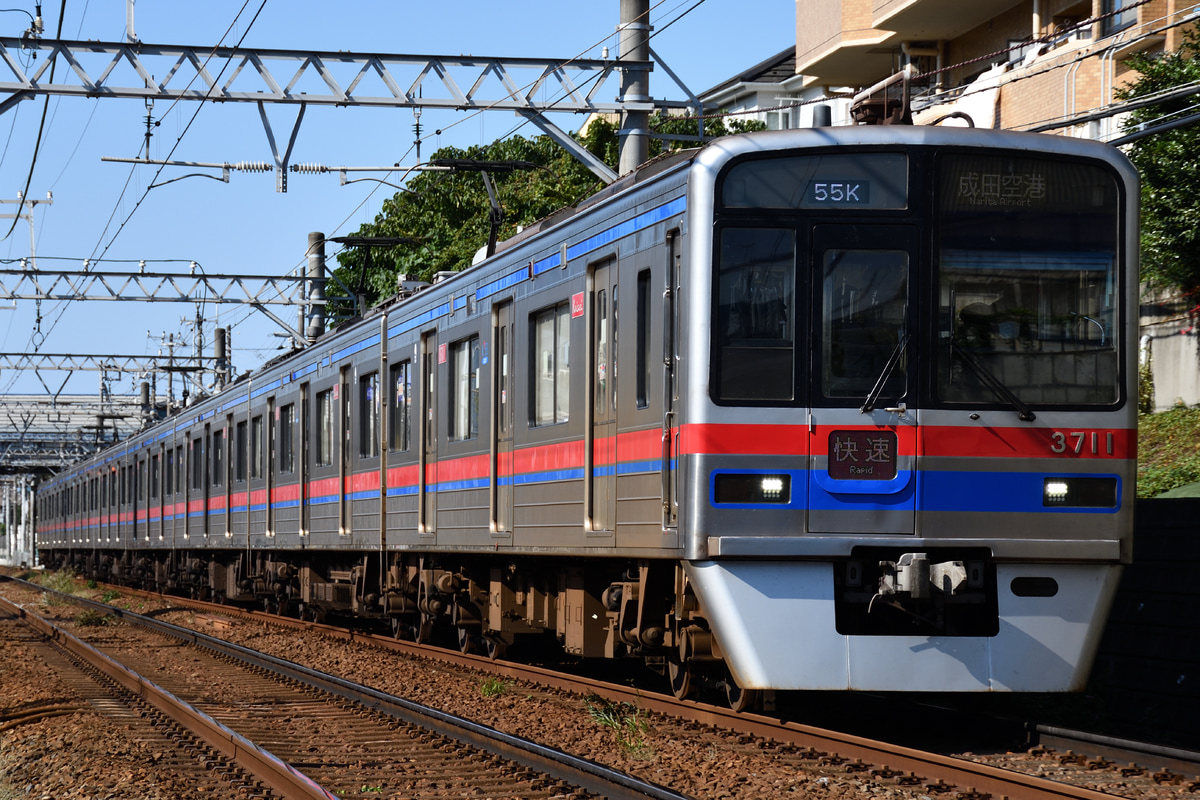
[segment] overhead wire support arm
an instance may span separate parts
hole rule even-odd
[[[278,102],[313,105],[440,108],[455,110],[525,110],[585,113],[616,113],[632,104],[597,100],[602,87],[618,72],[618,63],[610,60],[417,55],[162,45],[137,42],[107,42],[42,39],[32,42],[9,36],[0,39],[0,93],[46,95],[230,102]],[[49,65],[61,56],[75,79],[43,84]],[[209,57],[236,63],[228,78],[219,84],[204,64]],[[30,74],[14,54],[30,48],[48,54]],[[534,98],[544,89],[556,89],[564,96],[543,103]],[[622,61],[619,66],[652,69],[651,62]],[[299,91],[301,84],[309,89],[324,86],[325,92]],[[275,70],[292,75],[287,81],[276,78]],[[633,104],[652,111],[652,102]],[[130,68],[138,80],[125,80]],[[201,86],[189,89],[193,76]],[[232,88],[239,79],[246,88]],[[314,72],[318,80],[304,80]],[[252,87],[255,75],[262,84]],[[591,84],[586,94],[579,88]],[[90,61],[99,61],[89,70]]]

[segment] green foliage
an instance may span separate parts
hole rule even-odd
[[[590,717],[598,723],[613,730],[618,746],[627,754],[639,757],[645,757],[654,754],[646,738],[649,728],[649,724],[641,709],[633,703],[626,702],[616,703],[592,694],[585,701]]]
[[[103,593],[99,601],[107,604],[120,597],[120,592],[114,589],[106,589]]]
[[[480,690],[483,697],[488,698],[493,698],[503,695],[510,683],[502,678],[494,676],[483,680],[480,684]]]
[[[1147,414],[1139,417],[1138,447],[1139,451],[1137,496],[1143,498],[1153,497],[1182,486],[1200,481],[1200,408],[1179,407],[1156,414]]]
[[[85,609],[76,616],[75,620],[75,624],[80,627],[92,627],[113,626],[119,624],[120,620],[108,614],[92,609]]]
[[[63,594],[72,595],[76,593],[76,575],[72,569],[68,568],[52,573],[44,574],[39,582],[46,588]],[[54,594],[45,594],[42,601],[47,605],[54,606],[61,605],[69,601],[65,600]]]
[[[1141,175],[1142,234],[1141,239],[1142,279],[1154,285],[1178,289],[1190,296],[1200,295],[1200,159],[1195,158],[1200,149],[1200,127],[1192,125],[1151,135],[1131,143],[1127,152]],[[1117,93],[1118,99],[1127,101],[1154,95],[1200,80],[1200,36],[1193,30],[1184,30],[1182,46],[1175,52],[1152,55],[1138,53],[1126,63],[1141,75],[1135,82]],[[1123,124],[1126,132],[1193,113],[1199,92],[1132,111]]]
[[[476,252],[486,245],[490,227],[490,206],[482,176],[475,172],[423,172],[409,179],[404,190],[385,201],[374,222],[362,225],[353,235],[404,237],[417,243],[370,249],[368,270],[366,249],[350,248],[338,254],[337,277],[353,292],[362,294],[370,305],[394,295],[399,275],[430,281],[436,272],[463,270],[470,266]],[[603,183],[580,162],[544,135],[529,139],[515,136],[489,144],[462,149],[451,147],[439,149],[430,159],[450,158],[495,161],[518,160],[538,165],[536,169],[489,173],[505,216],[497,237],[501,241],[514,235],[523,228],[565,207],[573,206],[603,187]],[[600,117],[575,137],[586,148],[615,170],[618,158],[617,125]],[[650,129],[666,134],[694,136],[697,132],[696,119],[685,117],[653,117]],[[737,120],[727,124],[719,120],[705,120],[706,139],[765,127],[760,122]],[[649,148],[650,158],[685,147],[696,147],[696,142],[666,142],[652,138]],[[331,314],[345,314],[347,309],[332,308]]]

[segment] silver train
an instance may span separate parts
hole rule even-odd
[[[1132,167],[1114,148],[1070,138],[975,130],[890,125],[742,134],[651,163],[580,205],[522,232],[484,262],[383,307],[40,485],[37,542],[43,562],[99,578],[322,619],[350,615],[390,623],[395,634],[426,642],[439,636],[496,657],[524,637],[543,637],[578,657],[641,658],[685,697],[704,684],[724,687],[734,708],[748,707],[762,690],[1057,691],[1083,687],[1121,569],[1131,558],[1136,442],[1137,181]]]

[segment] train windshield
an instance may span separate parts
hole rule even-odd
[[[1120,290],[1118,272],[1120,237],[1118,190],[1114,176],[1094,165],[1042,158],[947,155],[940,162],[936,277],[938,304],[936,399],[951,404],[1110,405],[1120,401],[1117,304]]]

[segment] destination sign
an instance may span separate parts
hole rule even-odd
[[[805,200],[805,207],[817,205],[838,206],[870,206],[871,186],[870,181],[854,179],[845,180],[815,181],[809,184]]]

